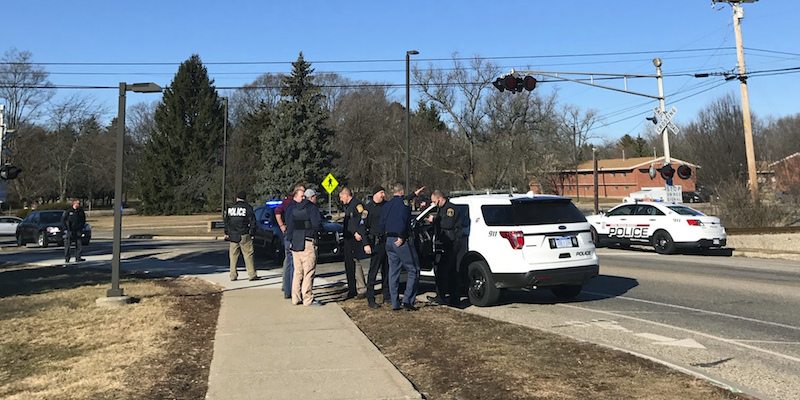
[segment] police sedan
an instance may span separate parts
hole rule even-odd
[[[719,218],[706,215],[696,210],[681,204],[654,202],[621,203],[606,213],[586,217],[592,228],[592,233],[598,245],[618,245],[624,247],[634,244],[653,246],[659,254],[668,254],[675,252],[677,248],[699,248],[704,249],[725,247],[726,243],[726,232]]]

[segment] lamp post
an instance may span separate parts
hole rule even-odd
[[[419,54],[418,50],[410,50],[406,52],[406,159],[405,182],[405,187],[407,191],[410,190],[410,56]]]
[[[221,97],[221,99],[225,104],[224,120],[223,135],[224,135],[223,142],[223,150],[222,161],[223,165],[222,178],[222,198],[221,211],[223,220],[225,219],[226,211],[226,181],[227,159],[227,130],[228,108],[228,97]]]
[[[120,81],[119,88],[119,101],[117,123],[116,163],[115,180],[114,213],[113,251],[112,262],[112,287],[107,292],[107,298],[112,298],[119,299],[121,304],[127,303],[128,298],[124,296],[123,289],[119,288],[120,268],[121,236],[122,218],[122,204],[123,180],[125,124],[126,92],[130,91],[141,93],[161,92],[162,88],[154,83],[143,83],[127,84]],[[109,303],[104,298],[100,298],[97,303]]]

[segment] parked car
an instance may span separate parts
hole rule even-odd
[[[693,191],[684,191],[686,192],[682,192],[682,201],[685,203],[702,203],[705,201],[704,200],[701,195],[697,192]]]
[[[471,303],[477,306],[489,306],[497,301],[502,290],[511,289],[550,289],[557,298],[571,299],[581,292],[582,286],[599,273],[599,263],[589,225],[586,219],[568,197],[528,194],[519,195],[480,195],[457,197],[449,199],[461,211],[463,232],[462,247],[457,257],[456,269]],[[432,205],[418,215],[414,222],[414,239],[420,261],[421,276],[427,279],[434,278],[433,265],[437,257],[436,242],[431,225],[426,219],[436,208]]]
[[[47,210],[45,211],[33,211],[17,225],[15,235],[18,246],[24,246],[30,242],[35,242],[40,247],[47,248],[52,242],[59,246],[64,246],[64,233],[61,227],[61,219],[65,210]],[[90,244],[92,231],[90,225],[86,222],[81,238],[83,246]]]
[[[634,204],[626,203],[620,204],[606,213],[587,217],[592,227],[592,233],[597,244],[616,245],[626,247],[632,244],[652,245],[658,253],[667,254],[675,252],[677,248],[720,248],[726,245],[726,232],[719,217],[709,216],[682,204],[655,202],[639,202]]]
[[[282,263],[285,255],[284,253],[283,234],[276,220],[274,211],[276,207],[281,204],[281,200],[270,200],[263,205],[254,209],[258,229],[257,229],[253,239],[254,247],[257,252],[268,254],[273,261],[277,264]],[[343,250],[343,224],[330,221],[330,216],[323,216],[324,220],[323,229],[318,238],[318,255],[321,257],[336,257],[341,255]]]
[[[15,235],[17,226],[22,220],[22,219],[14,216],[4,216],[0,218],[0,235]]]

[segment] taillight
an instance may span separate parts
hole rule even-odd
[[[522,249],[524,245],[524,236],[522,231],[500,231],[501,237],[506,238],[509,242],[513,249]]]
[[[690,226],[703,226],[703,225],[702,221],[694,219],[688,219],[687,222]]]

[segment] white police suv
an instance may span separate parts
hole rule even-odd
[[[457,260],[457,269],[471,303],[477,306],[487,306],[496,302],[502,289],[528,289],[549,288],[559,299],[568,299],[579,295],[583,284],[599,274],[599,264],[589,225],[586,219],[568,197],[528,194],[509,195],[477,195],[451,198],[450,201],[460,210],[463,230],[462,247]],[[425,218],[436,210],[434,204],[423,211],[414,222],[415,245],[420,256],[421,276],[430,278],[434,277],[433,263],[437,255],[436,238],[432,236],[432,227]]]
[[[727,237],[726,232],[719,218],[706,215],[696,210],[681,204],[654,202],[638,202],[634,203],[623,203],[613,208],[606,213],[587,217],[591,225],[593,234],[598,245],[618,245],[625,247],[633,244],[652,245],[658,253],[667,254],[675,252],[677,248],[699,248],[703,249],[725,247]]]

